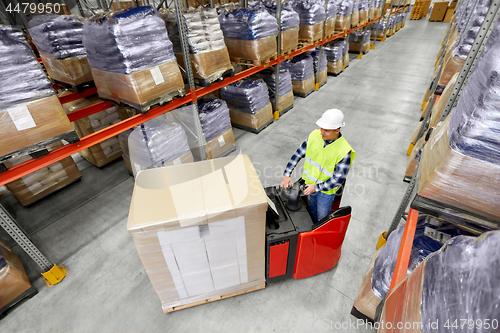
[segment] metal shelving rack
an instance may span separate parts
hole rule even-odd
[[[129,129],[167,112],[189,103],[193,104],[193,115],[197,121],[197,132],[200,142],[201,158],[206,158],[204,149],[205,141],[198,114],[197,102],[199,98],[237,81],[276,65],[276,91],[279,91],[279,66],[281,62],[337,39],[346,38],[352,32],[366,27],[371,24],[378,22],[381,18],[376,19],[365,24],[334,35],[328,38],[323,38],[314,44],[308,45],[289,54],[282,56],[280,51],[281,39],[281,3],[277,0],[277,13],[279,25],[278,42],[277,46],[278,50],[277,59],[271,61],[260,66],[252,67],[207,87],[195,88],[193,74],[190,61],[185,61],[189,91],[184,97],[175,99],[163,106],[156,107],[144,114],[139,114],[83,138],[79,142],[66,145],[42,157],[22,163],[0,174],[0,186],[40,169],[119,134]],[[40,267],[49,284],[55,284],[62,280],[66,274],[63,266],[51,265],[49,260],[39,251],[26,234],[0,204],[0,225]],[[71,122],[105,110],[114,105],[104,101],[71,113],[68,117]],[[71,93],[59,98],[62,104],[97,94],[97,88],[90,88],[80,93]],[[184,59],[190,59],[185,30],[181,30],[180,34]],[[111,3],[106,0],[95,0],[101,9],[108,9]],[[176,11],[182,11],[183,7],[182,0],[173,0]],[[184,19],[182,15],[177,15],[178,27],[184,27]],[[276,111],[279,106],[279,92],[275,99]],[[77,0],[79,9],[83,13],[80,0]],[[148,0],[143,0],[144,5],[150,4]],[[86,7],[89,0],[83,0]],[[60,88],[54,84],[55,89]],[[243,0],[246,6],[247,1]],[[213,1],[210,2],[213,8]]]

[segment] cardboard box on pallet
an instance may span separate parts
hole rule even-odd
[[[237,156],[142,171],[137,175],[128,218],[127,229],[134,241],[137,251],[151,282],[159,297],[164,312],[170,312],[177,309],[196,305],[265,287],[265,230],[267,203],[266,195],[256,171],[247,155]]]
[[[4,240],[0,239],[0,310],[13,301],[31,287],[31,285],[22,263],[19,258]]]
[[[318,74],[314,74],[318,76],[318,83],[320,86],[325,82],[327,81],[327,73],[328,69],[326,67],[325,70],[322,71]]]
[[[334,17],[325,19],[325,36],[330,36],[334,34],[335,34],[335,28],[336,20],[336,16]]]
[[[313,43],[319,40],[323,37],[323,28],[324,22],[320,22],[312,25],[306,24],[300,24],[299,27],[299,41],[303,42],[312,43]]]
[[[327,72],[333,74],[338,74],[343,71],[343,60],[341,59],[333,62],[328,62],[327,67]]]
[[[299,29],[297,28],[291,28],[293,29],[288,29],[281,32],[281,55],[288,53],[297,49],[298,45],[299,33]]]
[[[49,54],[44,53],[40,51],[40,56],[49,76],[54,80],[76,86],[80,84],[93,81],[91,69],[86,57],[77,57],[60,60]]]
[[[286,94],[284,96],[280,96],[279,99],[279,107],[280,113],[287,109],[294,106],[294,100],[293,89]],[[276,111],[274,106],[275,100],[274,98],[270,98],[271,103],[273,111],[273,112]]]
[[[79,179],[81,175],[76,165],[71,157],[68,157],[11,182],[5,185],[6,187],[23,206],[27,206],[60,189],[61,189]],[[5,166],[9,169],[19,164],[32,159],[29,155],[18,157],[4,162]],[[58,142],[48,147],[50,151],[64,146],[61,142]]]
[[[455,13],[455,9],[449,6],[446,12],[445,16],[442,22],[448,23],[452,21],[451,20],[453,16]]]
[[[221,156],[231,149],[236,146],[235,139],[232,126],[225,131],[221,134],[215,138],[207,142],[205,146],[205,151],[207,159],[212,159],[217,158]],[[199,149],[193,149],[192,151],[194,156],[199,160]]]
[[[292,80],[292,85],[293,91],[294,93],[305,94],[309,93],[312,90],[314,90],[315,83],[315,79],[314,75],[310,78],[305,80],[299,81]]]
[[[277,55],[277,46],[276,35],[265,37],[260,39],[252,40],[236,39],[226,38],[224,39],[227,49],[228,47],[229,56],[234,59],[252,60],[257,61],[262,61]]]
[[[229,57],[228,51],[225,46],[223,49],[194,54],[190,54],[192,70],[194,78],[207,79],[213,78],[216,79],[225,72],[233,69]],[[176,58],[179,65],[185,70],[185,67],[183,55],[176,53]]]
[[[273,120],[273,113],[271,104],[270,102],[267,106],[262,109],[255,112],[254,114],[242,112],[235,110],[229,107],[230,111],[231,123],[237,126],[245,127],[251,129],[258,130]]]
[[[433,2],[433,9],[430,16],[429,21],[434,21],[439,22],[443,21],[444,18],[446,14],[448,7],[448,1],[437,1]]]
[[[73,129],[56,95],[25,103],[19,104],[10,108],[0,110],[0,156],[6,155],[21,149],[32,146],[40,142],[73,130]]]
[[[366,53],[367,52],[370,50],[370,42],[363,42],[362,44],[363,46],[361,47],[359,42],[349,42],[349,45],[350,51],[355,52],[360,52],[360,47],[362,51],[362,52]]]

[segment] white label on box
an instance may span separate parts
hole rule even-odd
[[[158,66],[155,67],[151,69],[150,70],[150,71],[152,75],[156,85],[158,85],[164,82],[165,81],[161,72]]]
[[[218,139],[218,140],[220,147],[223,147],[225,143],[225,141],[223,135],[221,135]]]
[[[180,158],[178,158],[174,160],[173,163],[174,165],[178,165],[182,164]]]
[[[18,106],[7,110],[18,131],[20,131],[35,127],[36,127],[36,125],[27,107],[25,106]]]

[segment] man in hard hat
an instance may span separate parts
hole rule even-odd
[[[285,189],[292,183],[291,174],[298,162],[305,157],[304,170],[302,176],[306,184],[304,194],[308,196],[309,209],[313,218],[316,222],[328,215],[331,211],[331,207],[335,198],[335,194],[344,182],[349,171],[356,154],[355,152],[339,131],[345,125],[343,113],[337,109],[331,109],[324,112],[322,116],[316,123],[320,128],[312,131],[308,137],[297,150],[287,165],[281,184],[281,187]]]

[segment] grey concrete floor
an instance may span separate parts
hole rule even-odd
[[[343,204],[352,206],[353,213],[337,267],[325,273],[302,280],[290,280],[270,285],[263,290],[164,315],[160,303],[142,266],[131,238],[126,231],[126,221],[134,182],[127,174],[121,160],[100,170],[90,166],[84,161],[79,162],[83,180],[28,209],[18,207],[10,197],[3,198],[3,203],[11,207],[18,221],[48,258],[56,263],[65,265],[69,273],[63,282],[49,289],[39,277],[39,270],[18,246],[13,247],[21,256],[39,294],[13,310],[0,323],[1,332],[306,332],[325,332],[356,321],[350,312],[368,262],[373,254],[378,237],[388,227],[406,188],[402,181],[407,162],[406,149],[419,118],[422,99],[434,68],[435,57],[448,25],[421,20],[407,22],[406,27],[359,60],[352,61],[347,71],[336,78],[328,77],[328,84],[305,99],[295,98],[295,107],[278,121],[258,135],[235,129],[238,149],[250,156],[265,186],[278,184],[288,159],[315,126],[315,122],[326,109],[335,107],[345,111],[346,125],[342,132],[358,154],[348,178]],[[375,330],[350,325],[340,331],[371,332]],[[295,173],[292,178],[297,179],[301,174]]]

